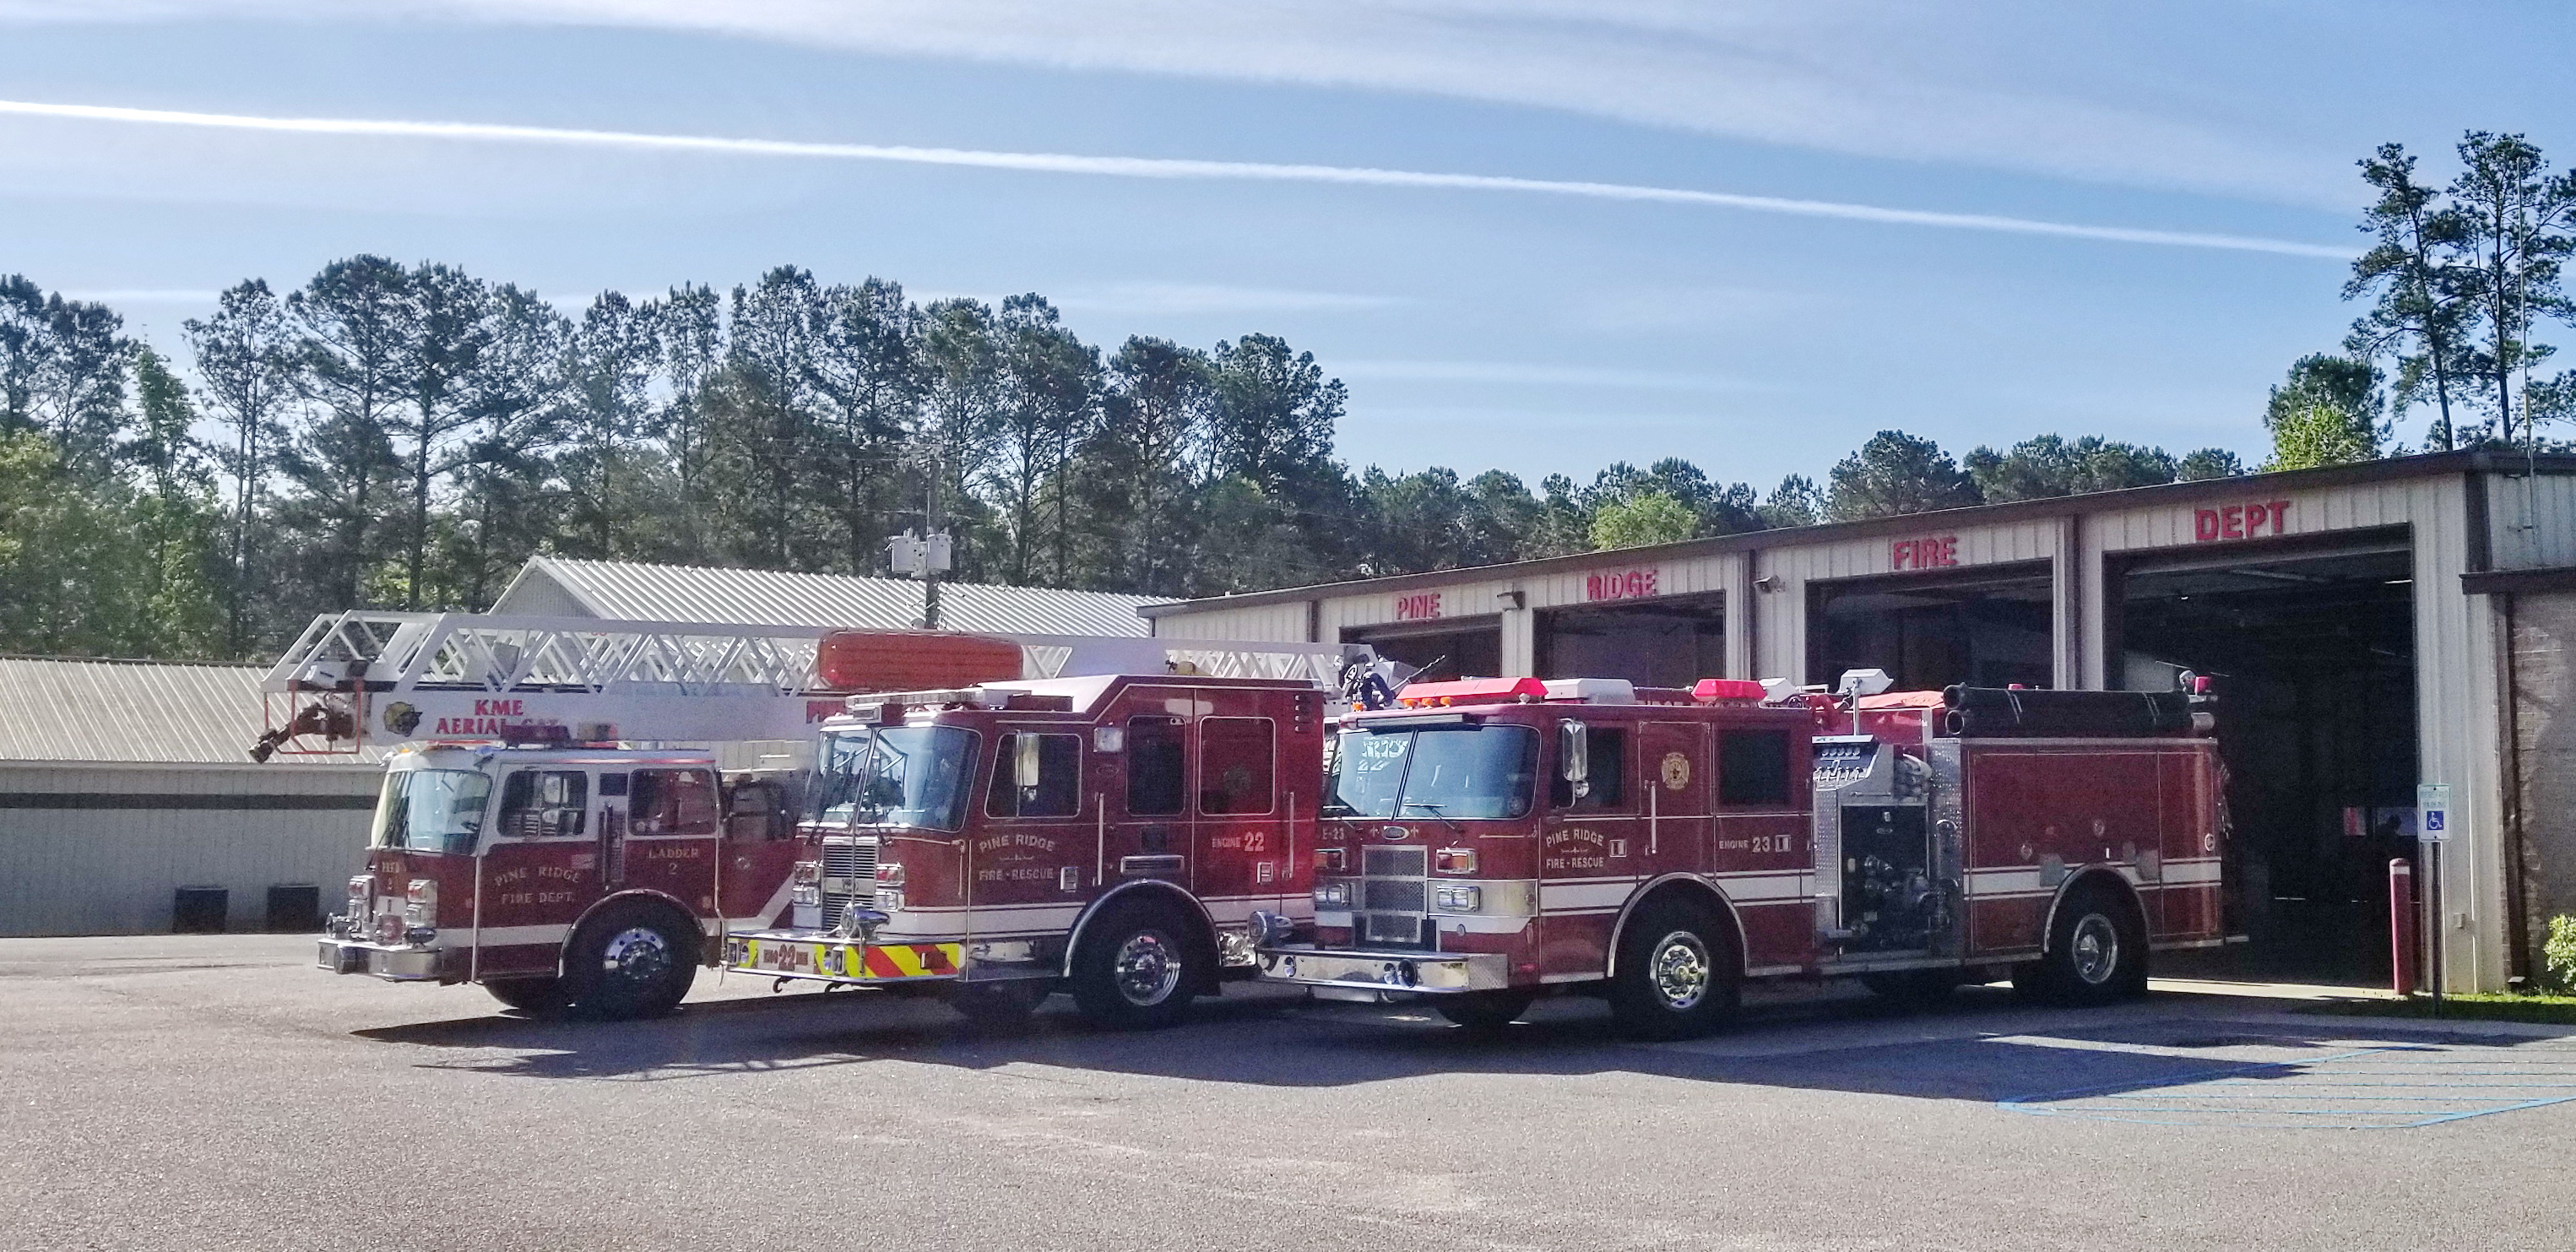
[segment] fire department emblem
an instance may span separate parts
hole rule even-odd
[[[1660,763],[1661,779],[1668,790],[1681,791],[1689,782],[1691,774],[1690,762],[1682,752],[1670,752],[1663,756]]]
[[[407,702],[395,701],[385,706],[382,721],[388,731],[397,736],[408,736],[415,731],[422,719],[421,711]]]

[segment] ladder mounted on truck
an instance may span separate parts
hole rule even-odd
[[[920,636],[922,632],[852,632],[821,626],[708,624],[448,613],[356,611],[318,616],[262,681],[266,734],[250,749],[254,761],[276,754],[352,756],[367,748],[428,741],[591,742],[636,741],[704,743],[800,739],[869,685],[826,682],[817,655],[831,636],[853,633]],[[1296,679],[1339,694],[1375,656],[1366,645],[959,632],[948,634],[1017,644],[1021,679],[1121,673]]]

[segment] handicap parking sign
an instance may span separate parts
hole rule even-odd
[[[2423,842],[2446,842],[2449,834],[2447,819],[2450,788],[2448,784],[2420,784],[2418,790],[2418,809],[2417,838]]]

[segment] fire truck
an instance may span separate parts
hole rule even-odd
[[[735,929],[787,923],[804,780],[819,726],[843,715],[851,692],[922,683],[1109,672],[1340,672],[1348,649],[1041,635],[998,636],[356,611],[317,619],[266,678],[269,729],[251,755],[385,753],[387,776],[368,839],[367,863],[319,943],[321,967],[399,982],[478,983],[510,1006],[618,1019],[671,1010]]]
[[[1363,645],[1224,645],[1273,660],[1263,675],[1184,661],[1188,673],[1127,672],[853,697],[849,715],[825,722],[786,926],[731,934],[724,963],[749,974],[844,985],[940,988],[969,1016],[1001,1022],[1019,1017],[1061,988],[1090,1020],[1118,1027],[1155,1027],[1179,1021],[1194,996],[1218,993],[1221,978],[1252,974],[1257,944],[1313,922],[1312,868],[1327,724],[1376,663]]]
[[[1391,708],[1341,718],[1314,848],[1313,940],[1262,943],[1260,974],[1342,1000],[1421,999],[1458,1024],[1491,1029],[1513,1020],[1543,991],[1603,992],[1627,1033],[1657,1040],[1696,1036],[1725,1021],[1746,979],[1856,975],[1881,994],[1920,998],[2007,973],[2025,993],[2057,1002],[2101,1003],[2144,990],[2150,950],[2222,943],[2219,875],[2225,824],[2205,678],[2164,693],[1954,688],[1892,693],[1883,672],[1856,671],[1832,694],[1740,680],[1702,680],[1694,689],[1650,689],[1615,680],[1476,679],[1405,686]]]

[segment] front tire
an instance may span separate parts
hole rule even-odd
[[[1186,920],[1171,906],[1155,901],[1114,905],[1085,928],[1072,963],[1071,991],[1083,1016],[1098,1025],[1119,1029],[1157,1029],[1177,1024],[1185,1015],[1202,973],[1196,966],[1203,959]]]
[[[1738,969],[1732,935],[1723,930],[1724,920],[1709,908],[1687,900],[1669,899],[1650,903],[1631,918],[1618,944],[1617,968],[1609,987],[1610,1008],[1620,1029],[1632,1038],[1661,1041],[1694,1038],[1716,1030],[1734,1015],[1738,1004]]]
[[[667,910],[642,904],[613,905],[582,925],[567,948],[563,984],[574,1013],[599,1020],[627,1020],[663,1016],[674,1010],[693,984],[697,968],[698,940],[690,930],[683,930]]]
[[[1530,989],[1510,989],[1431,997],[1435,1011],[1452,1023],[1475,1033],[1498,1033],[1526,1012],[1535,999],[1535,991]]]

